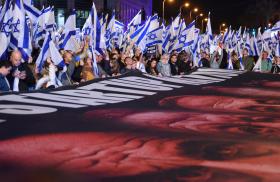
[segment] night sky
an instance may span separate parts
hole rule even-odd
[[[186,2],[190,3],[192,8],[197,7],[205,14],[208,14],[209,11],[211,11],[211,16],[212,26],[215,32],[219,29],[220,24],[225,23],[228,25],[232,25],[234,28],[238,28],[240,26],[246,26],[252,28],[256,26],[265,25],[261,18],[257,18],[251,11],[255,9],[256,11],[256,2],[261,0],[175,0],[171,3],[166,2],[165,15],[166,19],[171,19],[171,17],[176,17],[179,11],[179,7]],[[265,0],[268,1],[272,1],[273,5],[274,19],[270,21],[275,21],[279,20],[280,6],[280,0]],[[154,12],[158,12],[160,17],[162,14],[162,0],[153,0],[153,4]],[[184,16],[189,17],[189,9],[184,9],[183,14]],[[276,17],[275,12],[279,12]],[[260,15],[260,13],[254,13]],[[201,22],[201,20],[198,21]]]

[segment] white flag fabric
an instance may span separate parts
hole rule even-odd
[[[59,46],[61,49],[65,49],[66,51],[65,47],[66,47],[68,43],[71,38],[76,36],[76,13],[74,9],[68,18],[64,26],[64,29],[61,35],[60,42],[61,42]]]
[[[176,45],[174,50],[177,50],[175,51],[180,52],[188,47],[191,47],[195,40],[195,22],[194,20],[191,24],[184,28],[185,29],[181,31],[179,36],[178,37],[178,44]]]
[[[50,57],[54,64],[55,65],[60,67],[64,67],[65,65],[62,57],[56,47],[53,41],[52,42],[51,34],[49,33],[47,33],[47,37],[45,39],[40,53],[36,61],[36,67],[40,73],[43,68],[43,66],[46,60]]]
[[[208,36],[209,42],[210,46],[211,45],[213,40],[213,36],[211,22],[211,18],[210,17],[211,13],[209,12],[207,24],[207,27],[206,32]]]
[[[0,35],[1,44],[0,49],[0,57],[4,59],[4,56],[6,56],[7,51],[10,41],[11,27],[13,21],[12,8],[10,0],[6,1],[4,6],[2,9],[1,16],[3,12],[3,18],[1,22],[0,23],[1,26],[0,27],[1,28]]]
[[[25,10],[23,5],[23,1],[21,0],[15,0],[15,2],[13,10],[13,25],[14,25],[12,30],[10,42],[10,45],[12,49],[19,49],[22,54],[24,60],[27,61],[31,55],[32,50],[30,32],[29,27],[28,27],[25,14]]]
[[[29,17],[32,23],[32,25],[35,25],[41,13],[41,11],[37,9],[37,8],[32,5],[31,1],[27,2],[29,1],[25,0],[24,3],[24,7],[26,11],[27,16]]]

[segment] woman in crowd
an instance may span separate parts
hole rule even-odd
[[[147,69],[147,73],[154,76],[158,76],[159,73],[157,69],[157,62],[158,62],[156,58],[152,58],[148,63]]]
[[[280,74],[280,56],[275,56],[274,58],[274,62],[271,69],[271,73],[276,74]]]
[[[119,76],[120,74],[120,67],[119,63],[117,59],[111,59],[110,62],[110,69],[111,67],[110,72],[110,76]]]
[[[219,69],[222,61],[223,59],[223,52],[222,50],[218,48],[212,55],[210,61],[210,67],[214,69]]]
[[[208,54],[204,51],[201,51],[201,56],[200,65],[202,65],[202,67],[206,68],[210,68],[210,58]]]
[[[58,71],[57,67],[56,67],[51,59],[52,58],[48,58],[43,67],[42,75],[43,75],[37,82],[35,89],[36,90],[43,89],[41,88],[51,89],[56,88],[62,86],[62,83],[58,79],[57,77]]]
[[[241,66],[240,68],[240,61],[236,52],[234,51],[232,51],[231,56],[232,63],[233,65],[233,69],[236,70],[240,70]]]
[[[177,62],[177,56],[178,55],[175,54],[171,55],[169,62],[171,70],[171,74],[174,76],[175,75],[179,75],[179,68]]]
[[[91,57],[89,56],[86,58],[85,59],[84,64],[82,69],[81,78],[81,82],[85,82],[90,81],[96,78],[95,77],[93,70],[94,72],[93,66],[93,62]]]
[[[178,67],[179,75],[183,75],[189,73],[191,70],[193,66],[193,63],[191,59],[191,55],[188,53],[184,51],[182,51],[178,56]]]

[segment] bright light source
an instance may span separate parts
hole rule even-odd
[[[184,5],[185,7],[189,7],[191,5],[189,3],[185,3]]]
[[[196,8],[195,7],[194,12],[198,12],[198,8]]]
[[[200,17],[203,17],[203,13],[202,14],[201,12]]]

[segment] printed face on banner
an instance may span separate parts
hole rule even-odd
[[[157,95],[153,95],[143,99],[112,106],[105,106],[101,108],[90,108],[78,110],[73,113],[61,112],[63,117],[67,117],[68,121],[52,122],[54,114],[48,114],[48,119],[41,122],[41,130],[32,130],[29,135],[22,135],[18,133],[14,136],[0,141],[0,164],[5,162],[19,164],[26,167],[47,167],[54,166],[58,170],[62,170],[70,173],[74,172],[99,179],[129,181],[139,179],[149,179],[149,181],[167,180],[176,181],[180,180],[201,181],[243,181],[247,182],[264,181],[274,181],[279,179],[280,134],[279,130],[280,104],[278,90],[280,86],[278,81],[269,80],[269,75],[263,80],[256,80],[249,82],[231,80],[217,85],[195,86],[184,87]]]

